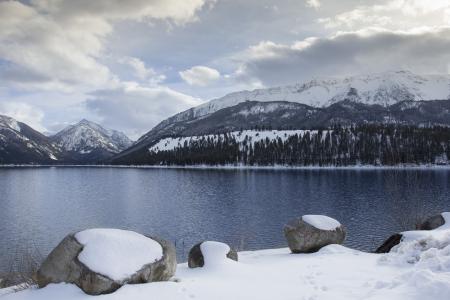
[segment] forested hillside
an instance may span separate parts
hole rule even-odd
[[[337,166],[360,165],[387,165],[414,164],[448,164],[450,155],[450,128],[437,126],[429,127],[404,126],[396,125],[359,125],[347,127],[335,126],[327,130],[286,130],[282,131],[272,130],[246,130],[220,134],[190,137],[179,137],[163,139],[149,149],[147,155],[140,158],[143,164],[160,165],[274,165],[303,166]]]

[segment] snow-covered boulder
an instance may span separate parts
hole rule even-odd
[[[445,219],[442,213],[428,218],[422,223],[418,226],[418,230],[433,230],[438,228],[444,225],[445,223]],[[375,253],[386,253],[390,252],[392,248],[399,244],[402,241],[403,237],[403,233],[398,233],[391,235],[385,242],[375,250]]]
[[[327,216],[321,215],[305,215],[300,218],[295,219],[290,221],[285,225],[283,230],[290,249],[293,253],[308,253],[315,252],[327,245],[334,244],[341,244],[344,242],[346,235],[345,227],[336,220]]]
[[[219,263],[224,260],[229,259],[236,261],[238,261],[238,255],[236,251],[226,244],[218,242],[210,241],[204,241],[193,246],[189,252],[188,263],[189,268],[193,268],[202,267],[209,264]]]
[[[158,281],[166,281],[174,275],[176,270],[176,251],[174,246],[169,242],[156,237],[149,237],[130,231],[115,229],[90,229],[69,235],[51,252],[38,271],[37,280],[39,287],[44,287],[50,283],[58,283],[63,282],[77,284],[85,293],[93,295],[104,294],[113,292],[125,284],[144,283]]]

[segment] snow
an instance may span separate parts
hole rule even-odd
[[[218,265],[231,264],[235,263],[234,261],[227,258],[226,256],[230,250],[230,247],[226,244],[220,242],[210,241],[204,241],[200,246],[203,255],[204,261],[204,267],[208,268],[213,267]]]
[[[246,130],[241,131],[237,131],[226,133],[230,136],[234,137],[237,143],[243,143],[246,139],[248,143],[253,145],[257,142],[267,139],[272,140],[280,138],[282,141],[286,141],[290,137],[296,135],[301,137],[308,132],[311,134],[315,134],[319,131],[315,130],[268,130],[264,131]],[[183,147],[185,142],[190,143],[188,142],[193,141],[200,140],[204,138],[208,139],[212,139],[216,141],[220,138],[224,138],[225,134],[209,134],[211,135],[191,136],[187,137],[183,137],[165,138],[160,140],[155,144],[149,148],[149,151],[154,151],[154,152],[174,150],[174,149]],[[324,131],[325,134],[328,131]]]
[[[50,159],[54,160],[58,160],[58,159],[53,153],[49,153],[49,155]]]
[[[292,85],[247,91],[235,92],[207,102],[187,111],[174,116],[173,122],[204,116],[224,108],[233,106],[246,101],[258,101],[262,102],[273,101],[284,101],[301,103],[315,107],[323,107],[347,99],[368,104],[391,105],[406,100],[445,100],[450,98],[450,75],[418,75],[408,71],[390,71],[376,74],[366,74],[344,78],[319,78]],[[351,89],[356,91],[356,95],[348,95]]]
[[[145,265],[151,263],[160,259],[163,254],[161,245],[157,242],[140,234],[130,231],[115,229],[90,229],[76,233],[75,237],[80,243],[84,245],[82,252],[78,255],[78,259],[89,268],[114,280],[119,281],[125,279],[140,269]]]
[[[206,256],[205,267],[201,268],[189,269],[186,263],[179,264],[175,276],[171,281],[134,285],[127,285],[112,294],[99,296],[88,296],[75,286],[70,284],[52,284],[43,289],[30,289],[20,292],[3,296],[2,300],[50,300],[57,299],[74,300],[99,298],[103,300],[124,299],[138,300],[143,299],[195,299],[199,300],[224,299],[246,300],[250,299],[267,300],[271,299],[298,300],[351,300],[355,299],[383,300],[387,299],[406,300],[432,299],[437,300],[449,300],[450,291],[450,213],[442,213],[447,223],[436,230],[423,232],[424,236],[418,236],[416,231],[403,232],[408,238],[387,254],[366,253],[338,245],[330,245],[313,254],[291,254],[288,248],[239,252],[239,263],[222,257],[228,249],[226,245],[216,242],[205,242],[202,250]]]
[[[327,216],[321,215],[304,215],[303,217],[302,215],[302,220],[307,223],[318,229],[323,230],[334,230],[342,225],[336,220]]]

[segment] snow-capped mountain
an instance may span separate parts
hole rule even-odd
[[[76,124],[68,126],[50,138],[54,143],[72,155],[75,160],[80,160],[84,162],[89,161],[99,161],[109,157],[122,151],[131,145],[132,141],[124,134],[118,131],[103,128],[102,126],[93,122],[84,119]]]
[[[304,104],[316,108],[322,108],[346,100],[363,104],[387,106],[405,101],[440,100],[450,99],[450,76],[444,75],[418,75],[408,71],[393,71],[383,73],[353,76],[344,78],[313,79],[309,81],[292,85],[232,93],[177,114],[163,121],[147,134],[141,137],[138,142],[149,139],[154,131],[173,126],[179,122],[197,120],[225,108],[231,107],[246,101],[271,102],[283,101]]]
[[[232,106],[245,101],[284,101],[300,103],[315,107],[325,107],[346,99],[367,104],[377,104],[385,106],[408,100],[442,100],[450,98],[450,76],[436,75],[417,75],[407,71],[397,71],[374,74],[354,76],[340,79],[314,79],[310,81],[293,85],[232,93],[220,98],[213,100],[194,108],[194,117],[206,115],[226,107]]]
[[[36,131],[27,125],[7,116],[0,115],[0,164],[42,164],[58,162],[63,156],[61,149],[51,143],[51,142],[47,137]]]
[[[376,104],[387,106],[403,101],[442,100],[450,99],[450,76],[440,75],[417,75],[407,71],[397,71],[376,74],[362,75],[336,79],[314,79],[306,82],[293,85],[248,91],[235,92],[213,100],[175,115],[161,122],[154,128],[160,128],[168,126],[177,122],[193,120],[208,115],[224,108],[231,107],[243,102],[250,101],[266,102],[283,101],[298,103],[314,107],[326,107],[344,100],[348,100],[365,104]],[[140,140],[148,137],[144,135]]]

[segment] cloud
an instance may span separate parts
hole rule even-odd
[[[309,7],[316,9],[319,9],[321,6],[321,2],[318,0],[307,0],[306,2],[306,6]]]
[[[241,65],[236,73],[238,80],[257,80],[264,85],[276,85],[297,82],[320,76],[340,76],[370,72],[379,72],[397,69],[406,69],[419,73],[448,73],[450,61],[450,27],[429,30],[399,31],[392,32],[378,29],[370,29],[354,32],[341,32],[329,38],[309,38],[289,45],[273,43],[268,41],[260,43],[237,55],[234,59],[240,61]]]
[[[129,66],[133,70],[134,76],[138,79],[142,81],[148,82],[152,84],[158,84],[163,82],[167,78],[162,74],[158,74],[155,70],[151,68],[147,68],[144,62],[138,58],[132,57],[122,57],[118,59],[119,63]]]
[[[435,0],[431,1],[427,0],[386,0],[373,5],[363,5],[338,14],[332,17],[321,18],[317,20],[327,28],[341,28],[354,30],[358,30],[367,27],[381,27],[386,29],[395,30],[418,27],[429,27],[446,25],[450,25],[450,2],[447,0]]]
[[[135,82],[125,82],[120,87],[113,89],[99,90],[92,93],[86,103],[87,109],[97,114],[105,126],[112,128],[118,128],[126,133],[131,137],[136,139],[161,121],[161,116],[169,116],[196,105],[200,104],[201,100],[189,96],[175,91],[169,88],[161,86],[150,87],[142,86]]]
[[[195,66],[191,68],[184,71],[179,72],[180,77],[186,82],[190,85],[202,86],[206,86],[220,78],[220,72],[215,69],[204,66]]]
[[[0,78],[7,82],[9,87],[32,89],[54,90],[58,89],[65,92],[70,92],[76,89],[92,90],[96,88],[113,87],[118,84],[119,79],[101,60],[107,50],[105,46],[107,39],[113,31],[115,22],[127,20],[148,23],[161,20],[165,20],[176,25],[182,25],[196,20],[196,12],[204,5],[206,0],[181,1],[171,0],[149,0],[114,1],[98,0],[94,1],[86,0],[75,1],[63,0],[33,0],[29,5],[16,1],[0,1]]]

